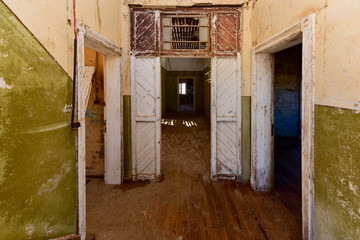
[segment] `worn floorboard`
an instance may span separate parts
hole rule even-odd
[[[252,239],[256,240],[260,239],[301,239],[301,193],[298,188],[298,179],[291,178],[297,175],[298,164],[294,164],[289,153],[290,148],[280,149],[275,158],[281,158],[275,164],[275,191],[268,193],[254,192],[249,185],[233,181],[210,182],[210,126],[205,117],[185,112],[180,115],[173,113],[167,115],[162,124],[162,170],[164,177],[163,182],[137,182],[119,186],[107,185],[100,179],[91,179],[87,185],[87,232],[97,239],[111,240],[132,239],[200,239],[212,240]]]

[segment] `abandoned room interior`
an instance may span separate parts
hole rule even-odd
[[[0,0],[0,239],[12,240],[29,239],[98,240],[143,239],[325,239],[360,239],[360,14],[360,0],[211,0],[91,0],[39,1]]]

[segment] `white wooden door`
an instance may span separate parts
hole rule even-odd
[[[241,180],[241,92],[240,53],[235,57],[215,57],[212,59],[211,96],[211,173],[212,178],[237,179]]]
[[[160,57],[139,57],[131,56],[131,101],[132,123],[132,157],[133,179],[155,179],[159,177],[160,173],[160,156],[161,134],[161,106],[160,97],[161,93],[160,64]]]
[[[274,56],[270,54],[261,53],[253,55],[253,73],[252,80],[253,78],[252,95],[252,113],[251,152],[251,184],[254,189],[258,191],[268,191],[272,189],[273,185],[274,146],[273,125],[273,92],[274,70]]]

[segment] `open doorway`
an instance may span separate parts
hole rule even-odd
[[[86,101],[86,111],[85,115],[86,137],[85,145],[86,151],[86,172],[87,182],[92,178],[104,178],[105,168],[105,153],[104,149],[105,145],[104,139],[105,127],[104,110],[105,110],[104,87],[103,55],[89,48],[85,48],[85,71],[86,81],[89,85]]]
[[[195,177],[199,175],[210,178],[210,118],[209,114],[210,98],[210,86],[211,58],[161,58],[161,88],[162,124],[161,128],[162,140],[161,154],[162,172],[165,178],[183,178],[187,176]]]
[[[300,44],[275,53],[274,58],[275,71],[274,72],[274,96],[273,100],[274,108],[274,190],[280,193],[285,193],[284,196],[289,196],[281,199],[288,205],[292,205],[292,209],[296,212],[299,217],[301,216],[301,98],[302,58],[302,44]]]
[[[196,93],[195,92],[196,87],[194,86],[196,82],[194,77],[179,77],[177,83],[178,90],[177,92],[178,96],[177,101],[177,106],[178,112],[195,112],[196,107],[195,100]]]
[[[76,101],[77,131],[77,182],[78,212],[78,232],[82,240],[86,238],[87,194],[86,177],[86,173],[96,176],[103,176],[104,180],[102,184],[120,184],[122,180],[121,170],[122,162],[122,106],[121,83],[121,50],[118,46],[90,28],[77,21],[76,22],[77,39],[76,44],[76,76],[74,82]],[[92,151],[91,144],[98,149],[94,152]],[[89,159],[86,158],[87,152],[91,155]],[[93,163],[91,158],[95,155],[95,160]],[[95,133],[90,130],[97,130]]]
[[[274,62],[276,57],[280,57],[282,51],[292,47],[301,48],[301,80],[299,84],[298,96],[301,100],[295,109],[300,108],[302,113],[294,114],[295,118],[293,122],[298,122],[293,129],[297,130],[298,134],[301,138],[301,207],[303,238],[309,239],[313,238],[313,161],[314,157],[313,152],[314,117],[313,113],[314,109],[314,79],[315,75],[314,70],[314,35],[315,17],[313,13],[299,22],[257,45],[253,48],[252,71],[252,117],[251,136],[252,140],[251,147],[251,186],[258,191],[271,191],[274,187],[274,117],[281,116],[281,114],[274,114],[274,97],[274,84],[276,71]],[[279,122],[277,127],[286,122],[287,118]],[[296,95],[293,90],[292,96],[294,100]],[[301,133],[296,129],[301,125]],[[286,133],[293,132],[287,129]]]

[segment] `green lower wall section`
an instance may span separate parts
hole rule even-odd
[[[321,106],[315,106],[314,163],[314,209],[315,231],[315,239],[360,239],[360,114],[350,110]]]
[[[249,96],[242,96],[241,101],[242,99],[241,105],[242,117],[241,122],[242,120],[241,146],[242,172],[242,181],[247,183],[250,179],[251,153],[251,97]]]
[[[4,4],[0,2],[0,146],[0,239],[47,239],[67,235],[76,232],[76,179],[75,156],[75,134],[71,128],[71,119],[72,81],[40,44]]]
[[[123,135],[124,143],[124,165],[123,163],[124,171],[124,178],[131,178],[132,171],[131,158],[131,96],[127,95],[123,95],[123,124],[124,130],[123,128],[124,137]]]

